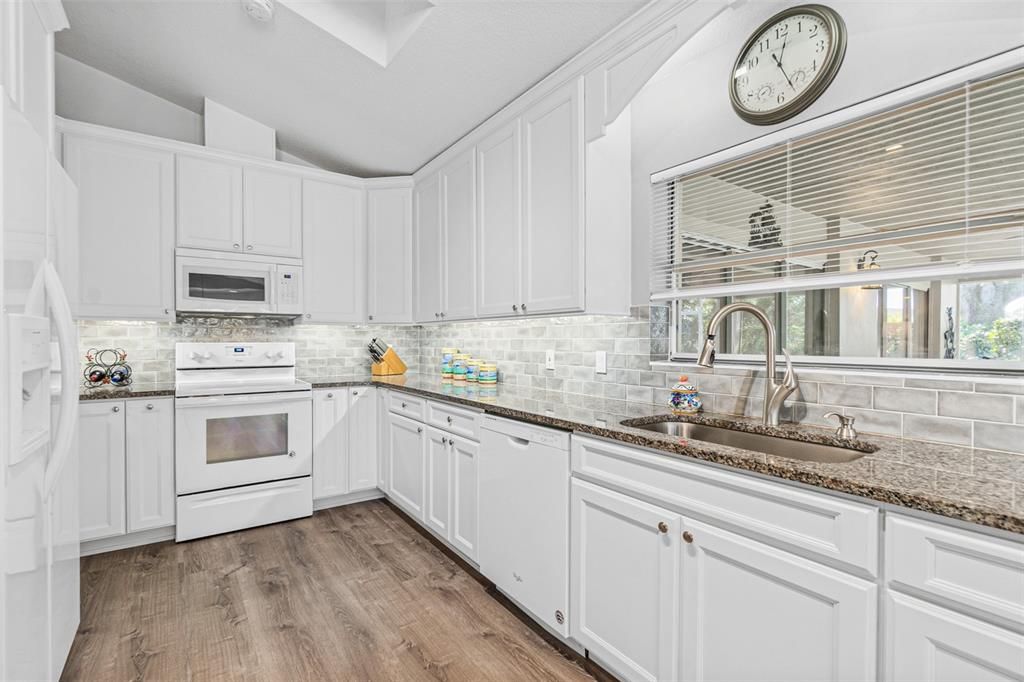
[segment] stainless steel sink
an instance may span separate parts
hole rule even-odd
[[[626,421],[624,425],[683,438],[734,447],[797,460],[826,463],[840,463],[853,461],[862,457],[867,453],[852,449],[802,441],[694,423],[678,421],[665,421],[646,424],[632,424]]]

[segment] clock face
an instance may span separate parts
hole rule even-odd
[[[790,9],[771,18],[750,37],[736,61],[730,85],[730,95],[734,107],[741,117],[753,123],[767,124],[780,122],[802,111],[821,94],[831,81],[841,62],[845,46],[844,28],[839,16],[827,8],[819,6],[805,6]]]

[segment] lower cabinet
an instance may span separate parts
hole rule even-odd
[[[133,532],[174,525],[175,494],[174,481],[174,402],[169,398],[120,401],[84,402],[79,406],[80,510],[80,540],[85,541],[106,538]]]
[[[999,682],[1024,680],[1024,636],[896,592],[889,592],[887,601],[888,627],[886,678],[889,682]]]
[[[866,680],[875,678],[877,585],[705,523],[693,521],[674,512],[583,481],[572,480],[572,635],[600,661],[625,679],[638,680]]]
[[[322,499],[375,488],[377,484],[377,404],[374,389],[369,387],[343,388],[314,390],[313,428],[314,438],[313,461],[313,499]]]
[[[387,493],[411,515],[420,520],[424,519],[426,428],[421,423],[393,413],[389,417],[387,446],[389,457],[388,467],[390,475]]]
[[[426,437],[426,482],[424,520],[427,526],[443,537],[448,537],[450,531],[451,497],[451,459],[447,433],[428,426]]]

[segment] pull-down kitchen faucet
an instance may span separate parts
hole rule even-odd
[[[787,351],[783,349],[786,360],[786,371],[781,383],[776,381],[776,357],[775,353],[776,331],[772,322],[762,310],[751,304],[740,301],[723,307],[717,311],[708,324],[707,338],[696,363],[704,367],[713,367],[715,359],[715,338],[718,328],[723,320],[734,312],[748,312],[760,321],[766,332],[766,368],[765,395],[763,409],[763,424],[770,426],[778,426],[780,422],[779,413],[786,398],[798,388],[798,383],[793,370],[790,357]]]

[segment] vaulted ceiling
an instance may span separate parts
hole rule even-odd
[[[64,0],[72,28],[57,35],[58,51],[199,114],[205,96],[277,129],[280,148],[328,169],[368,176],[409,174],[642,6],[646,0],[434,0],[400,45],[378,60],[343,40],[283,3],[277,3],[273,20],[264,24],[251,19],[237,0]],[[386,0],[310,0],[306,4],[372,5]]]

